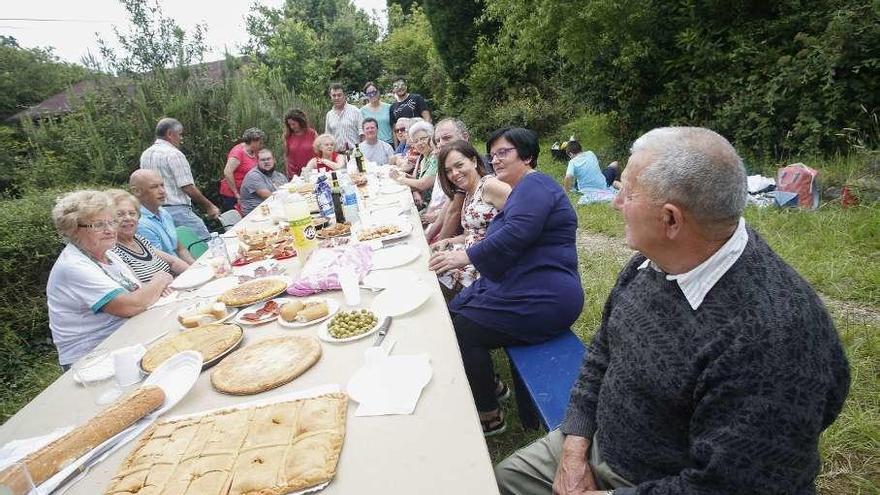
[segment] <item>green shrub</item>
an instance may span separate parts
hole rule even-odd
[[[21,199],[0,200],[0,278],[3,282],[0,286],[0,379],[4,384],[1,401],[5,408],[0,412],[1,420],[16,410],[7,403],[23,404],[50,382],[56,372],[51,363],[57,363],[49,331],[45,292],[46,279],[63,245],[51,221],[50,212],[56,198],[62,190],[46,190],[25,195]],[[51,372],[42,379],[37,380],[32,376],[36,369],[46,369]]]

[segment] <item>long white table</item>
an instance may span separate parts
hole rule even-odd
[[[394,319],[386,340],[395,340],[394,354],[429,353],[434,376],[423,392],[413,415],[354,417],[356,403],[350,401],[346,435],[335,478],[323,492],[329,494],[493,494],[498,492],[490,460],[446,306],[434,274],[426,269],[429,249],[421,230],[418,216],[411,209],[410,218],[414,227],[408,242],[422,250],[420,258],[402,267],[416,272],[434,288],[429,300],[417,310]],[[372,337],[345,344],[322,343],[323,355],[314,367],[291,382],[274,390],[251,396],[239,397],[217,393],[210,385],[210,370],[202,373],[190,393],[164,416],[189,414],[325,384],[345,385],[354,372],[364,363],[363,353],[373,342]],[[93,403],[87,391],[73,381],[71,372],[67,372],[0,427],[0,445],[15,439],[41,435],[63,426],[81,422],[97,413],[101,407]],[[110,350],[145,341],[168,330],[177,331],[176,311],[191,302],[181,302],[150,310],[131,319],[97,348]],[[101,494],[136,442],[131,442],[91,469],[87,477],[71,488],[67,493],[89,495]],[[244,327],[245,337],[244,346],[268,337],[296,334],[315,334],[319,325],[298,329],[286,329],[274,323]],[[299,262],[295,259],[282,261],[290,276],[299,272]],[[373,296],[368,291],[361,291],[363,305],[368,308]],[[343,302],[341,291],[323,294]],[[253,223],[246,217],[237,227],[241,228]],[[408,201],[408,193],[400,193],[401,200]]]

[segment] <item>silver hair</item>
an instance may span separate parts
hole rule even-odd
[[[434,130],[434,126],[430,123],[424,120],[419,120],[411,125],[409,128],[408,133],[409,138],[412,139],[414,135],[418,132],[426,132],[429,138],[433,140]]]
[[[52,210],[52,220],[59,233],[68,241],[72,240],[73,236],[81,222],[85,222],[104,212],[112,212],[115,218],[115,207],[113,201],[109,195],[103,192],[94,190],[78,190],[66,194],[58,198]]]
[[[166,137],[169,132],[175,132],[179,133],[183,130],[183,126],[178,120],[173,118],[166,117],[159,120],[156,127],[155,133],[157,137],[162,138]]]
[[[651,161],[636,178],[637,185],[654,200],[675,203],[689,210],[701,224],[708,225],[714,223],[734,224],[741,217],[747,201],[747,184],[746,173],[742,160],[727,139],[709,129],[693,127],[666,127],[652,130],[638,138],[631,147],[631,154],[646,153],[650,156]]]
[[[253,127],[245,130],[242,135],[242,141],[245,143],[249,143],[256,140],[264,141],[266,140],[266,136],[265,132],[258,128]]]
[[[450,117],[440,120],[435,126],[435,130],[441,126],[448,123],[454,126],[458,134],[460,139],[465,140],[469,140],[469,132],[465,123],[459,119]]]

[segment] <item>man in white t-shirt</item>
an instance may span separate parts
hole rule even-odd
[[[389,163],[391,158],[394,154],[394,151],[390,144],[378,139],[378,124],[376,120],[372,118],[366,118],[363,122],[364,141],[359,144],[359,147],[364,156],[365,160],[381,165],[385,165]]]

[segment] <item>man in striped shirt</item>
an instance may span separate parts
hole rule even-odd
[[[166,195],[164,207],[171,215],[176,225],[189,227],[201,238],[207,238],[210,234],[202,219],[193,210],[192,203],[193,199],[203,208],[208,218],[215,219],[220,215],[219,209],[205,197],[194,183],[190,165],[182,152],[178,149],[183,140],[183,126],[178,120],[166,117],[159,121],[156,128],[156,141],[142,153],[140,160],[140,169],[156,170],[163,179]]]
[[[325,119],[325,133],[333,135],[335,139],[338,152],[345,153],[353,149],[361,141],[363,116],[357,107],[347,103],[343,87],[340,83],[332,83],[329,88],[329,95],[333,106],[327,113]]]

